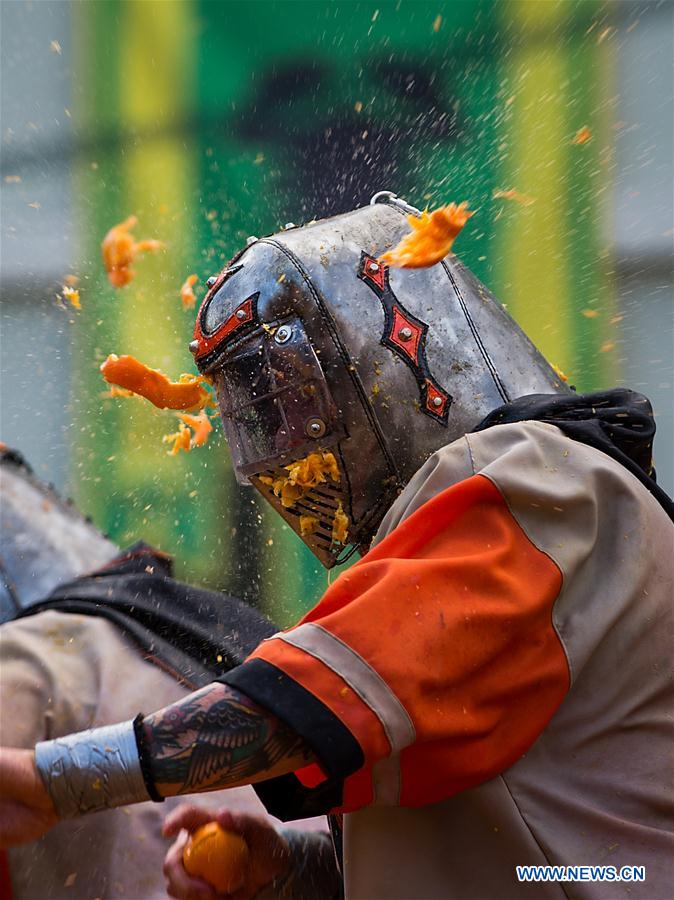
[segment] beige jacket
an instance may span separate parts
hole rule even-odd
[[[485,900],[561,898],[652,900],[674,896],[674,842],[672,640],[674,629],[674,526],[657,502],[629,472],[600,451],[568,439],[556,427],[534,421],[495,427],[467,436],[435,454],[417,474],[388,513],[377,537],[377,544],[434,497],[476,474],[495,485],[526,537],[559,568],[562,583],[552,608],[552,623],[568,663],[569,691],[538,738],[513,765],[484,783],[435,804],[418,809],[374,805],[345,816],[345,879],[347,900],[432,900]],[[645,881],[604,883],[584,881],[525,884],[517,881],[515,866],[527,864],[645,866]],[[447,636],[447,654],[457,650]]]

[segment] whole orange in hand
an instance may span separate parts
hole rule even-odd
[[[247,844],[238,834],[224,829],[216,822],[209,822],[196,830],[191,836],[183,851],[183,864],[188,874],[201,878],[210,884],[220,893],[232,893],[243,885],[249,863],[249,849]]]

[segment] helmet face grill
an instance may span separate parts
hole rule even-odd
[[[285,506],[273,486],[285,480],[289,474],[284,466],[274,469],[270,469],[250,478],[251,483],[276,510],[292,528],[326,568],[332,568],[344,551],[345,543],[334,541],[333,534],[336,518],[340,510],[349,515],[349,497],[342,478],[338,484],[329,480],[308,490],[290,506]],[[307,519],[313,520],[311,528],[307,528]]]

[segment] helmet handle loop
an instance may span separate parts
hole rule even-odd
[[[382,203],[396,207],[406,214],[411,214],[418,217],[421,216],[420,210],[407,203],[406,201],[398,197],[394,192],[383,190],[374,194],[370,200],[370,205],[376,205]]]

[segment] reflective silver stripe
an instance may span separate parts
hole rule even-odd
[[[278,634],[278,638],[304,651],[319,660],[338,675],[366,704],[381,722],[393,752],[397,752],[414,742],[416,736],[414,726],[405,708],[378,673],[356,652],[338,638],[316,623],[306,623],[286,633]]]
[[[395,754],[380,760],[374,765],[372,773],[373,789],[373,805],[396,806],[400,804],[401,779],[399,754]]]

